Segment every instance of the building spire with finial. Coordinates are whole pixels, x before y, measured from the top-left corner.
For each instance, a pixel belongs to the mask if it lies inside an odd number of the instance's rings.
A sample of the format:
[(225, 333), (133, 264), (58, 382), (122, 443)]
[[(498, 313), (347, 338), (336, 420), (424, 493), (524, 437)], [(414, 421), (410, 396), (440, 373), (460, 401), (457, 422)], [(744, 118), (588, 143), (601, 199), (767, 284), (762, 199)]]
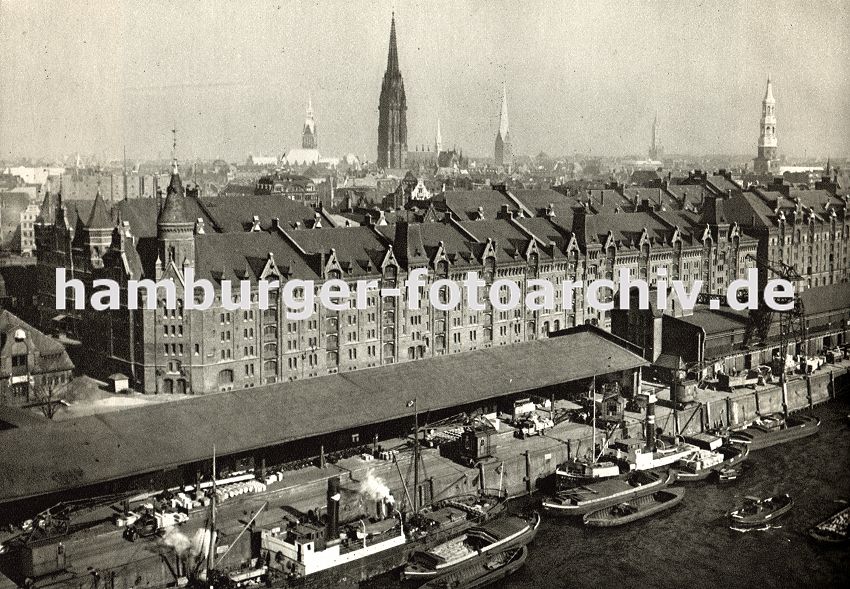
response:
[(394, 16), (394, 12), (393, 10), (391, 24), (391, 30), (388, 55), (387, 70), (388, 73), (394, 73), (399, 72), (399, 66), (396, 36), (396, 30)]
[(509, 133), (509, 122), (507, 104), (506, 89), (506, 85), (507, 84), (503, 83), (503, 92), (500, 115), (500, 125), (499, 130), (504, 140)]

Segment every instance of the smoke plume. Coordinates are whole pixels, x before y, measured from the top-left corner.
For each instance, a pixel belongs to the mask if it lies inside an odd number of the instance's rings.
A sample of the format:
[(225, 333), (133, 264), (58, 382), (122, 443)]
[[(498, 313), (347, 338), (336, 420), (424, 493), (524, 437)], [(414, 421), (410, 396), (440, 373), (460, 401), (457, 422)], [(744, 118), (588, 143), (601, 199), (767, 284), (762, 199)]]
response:
[(394, 501), (389, 488), (381, 478), (374, 475), (373, 471), (369, 470), (365, 478), (361, 483), (360, 488), (360, 492), (373, 500), (385, 500), (393, 504)]
[(171, 547), (178, 556), (181, 556), (192, 548), (192, 541), (185, 535), (175, 528), (170, 528), (163, 537), (161, 541), (166, 546)]

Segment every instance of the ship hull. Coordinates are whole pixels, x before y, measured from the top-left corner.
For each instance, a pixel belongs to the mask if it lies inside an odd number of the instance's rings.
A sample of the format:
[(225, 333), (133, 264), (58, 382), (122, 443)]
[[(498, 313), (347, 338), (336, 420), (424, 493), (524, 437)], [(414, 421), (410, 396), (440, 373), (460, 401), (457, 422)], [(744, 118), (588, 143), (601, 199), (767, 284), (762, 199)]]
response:
[(535, 512), (533, 519), (521, 533), (508, 540), (499, 542), (495, 545), (486, 547), (480, 550), (477, 555), (442, 569), (426, 570), (405, 570), (402, 576), (409, 586), (416, 586), (425, 581), (444, 579), (451, 575), (470, 567), (483, 564), (496, 555), (512, 549), (525, 547), (534, 540), (542, 518)]
[(617, 515), (615, 506), (590, 513), (584, 516), (583, 521), (585, 525), (596, 527), (612, 527), (627, 524), (651, 516), (669, 509), (679, 504), (684, 496), (684, 489), (675, 487), (656, 492), (636, 499), (629, 503), (637, 510), (625, 515)]
[(657, 474), (656, 480), (637, 486), (632, 486), (626, 481), (614, 480), (604, 481), (587, 487), (597, 497), (592, 500), (576, 502), (560, 501), (557, 496), (552, 499), (544, 499), (542, 506), (547, 515), (563, 517), (578, 516), (610, 507), (642, 496), (649, 495), (670, 485), (676, 480), (676, 472), (671, 471), (661, 474)]
[(735, 443), (746, 444), (751, 452), (816, 434), (819, 430), (820, 421), (817, 417), (803, 416), (793, 416), (786, 421), (787, 427), (778, 430), (768, 431), (752, 427), (732, 435), (730, 440)]
[[(270, 582), (267, 586), (274, 589), (300, 588), (305, 589), (323, 589), (331, 587), (335, 589), (349, 589), (357, 588), (359, 584), (403, 566), (415, 551), (428, 549), (457, 535), (468, 529), (491, 519), (504, 511), (506, 506), (501, 499), (488, 510), (477, 517), (458, 521), (456, 525), (447, 526), (424, 535), (411, 537), (405, 543), (351, 562), (313, 573), (305, 577), (287, 577), (283, 571), (275, 570), (270, 571)], [(267, 562), (274, 562), (275, 554), (263, 554)]]
[(511, 550), (507, 550), (503, 553), (510, 553), (508, 561), (492, 570), (488, 570), (488, 564), (492, 563), (494, 557), (499, 555), (491, 555), (490, 560), (477, 563), (455, 573), (438, 578), (425, 583), (418, 589), (477, 589), (488, 586), (506, 578), (516, 572), (525, 564), (528, 554), (527, 545)]

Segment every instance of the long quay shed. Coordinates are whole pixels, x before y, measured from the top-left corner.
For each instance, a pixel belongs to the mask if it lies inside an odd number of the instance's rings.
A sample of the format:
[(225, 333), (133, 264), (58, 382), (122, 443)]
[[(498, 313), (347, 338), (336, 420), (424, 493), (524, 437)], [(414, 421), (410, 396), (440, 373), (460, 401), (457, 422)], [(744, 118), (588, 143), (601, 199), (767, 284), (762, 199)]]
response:
[(419, 411), (437, 411), (549, 387), (601, 374), (632, 370), (648, 364), (627, 343), (594, 327), (582, 326), (561, 332), (556, 337), (262, 387), (212, 394), (170, 403), (0, 431), (0, 504), (162, 471), (211, 459), (213, 445), (220, 456), (242, 453), (340, 431), (412, 417), (408, 402), (416, 397)]

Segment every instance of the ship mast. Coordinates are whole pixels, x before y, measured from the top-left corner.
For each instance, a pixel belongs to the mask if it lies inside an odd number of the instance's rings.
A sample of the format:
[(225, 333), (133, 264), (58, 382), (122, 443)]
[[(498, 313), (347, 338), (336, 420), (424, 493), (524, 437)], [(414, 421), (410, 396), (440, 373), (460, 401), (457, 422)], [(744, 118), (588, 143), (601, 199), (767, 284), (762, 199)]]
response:
[(213, 445), (212, 470), (212, 483), (211, 506), (211, 510), (209, 534), (209, 542), (207, 558), (207, 571), (206, 578), (209, 583), (211, 574), (214, 567), (215, 553), (216, 507), (217, 490), (216, 485), (216, 480), (217, 476), (216, 469), (216, 454), (215, 445)]
[(596, 438), (596, 401), (595, 397), (596, 393), (596, 376), (594, 373), (592, 381), (591, 395), (592, 411), (592, 450), (591, 455), (592, 459), (591, 464), (595, 464), (597, 459), (596, 456), (596, 446), (595, 442)]
[(415, 425), (414, 434), (414, 473), (413, 496), (413, 510), (414, 514), (418, 513), (419, 483), (419, 433), (418, 410), (417, 398), (413, 398), (412, 404), (414, 409), (414, 421)]

